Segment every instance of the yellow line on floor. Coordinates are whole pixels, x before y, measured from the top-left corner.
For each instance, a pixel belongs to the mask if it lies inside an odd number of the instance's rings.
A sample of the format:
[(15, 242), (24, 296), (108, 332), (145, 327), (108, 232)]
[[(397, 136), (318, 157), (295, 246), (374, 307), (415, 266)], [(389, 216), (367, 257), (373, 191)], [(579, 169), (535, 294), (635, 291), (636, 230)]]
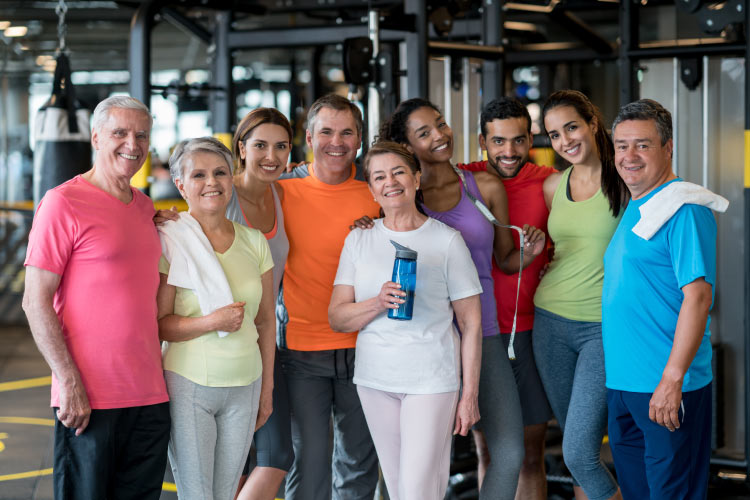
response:
[(40, 470), (13, 474), (0, 475), (0, 481), (5, 481), (31, 478), (35, 477), (51, 475), (53, 470), (52, 468)]
[(23, 389), (36, 387), (49, 386), (51, 383), (51, 376), (47, 376), (45, 377), (40, 377), (0, 383), (0, 392)]
[(54, 419), (48, 418), (19, 417), (0, 417), (0, 423), (13, 424), (25, 424), (47, 426), (54, 427), (55, 424)]
[[(53, 471), (52, 467), (47, 469), (18, 473), (14, 474), (0, 475), (0, 482), (13, 480), (33, 478), (35, 477), (46, 476), (52, 475)], [(169, 492), (176, 492), (177, 490), (176, 485), (173, 483), (163, 482), (162, 489)]]

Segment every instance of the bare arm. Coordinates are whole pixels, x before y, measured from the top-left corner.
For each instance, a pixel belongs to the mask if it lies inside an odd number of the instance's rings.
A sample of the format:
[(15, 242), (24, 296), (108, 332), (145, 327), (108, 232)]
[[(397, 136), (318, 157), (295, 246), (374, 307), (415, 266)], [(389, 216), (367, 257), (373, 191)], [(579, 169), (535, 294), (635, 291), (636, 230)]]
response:
[(660, 381), (652, 396), (649, 406), (649, 419), (673, 431), (680, 427), (678, 411), (682, 400), (682, 388), (684, 376), (693, 360), (701, 343), (704, 333), (712, 299), (712, 286), (701, 277), (683, 287), (684, 298), (679, 313), (672, 349)]
[(546, 205), (548, 210), (551, 208), (551, 204), (556, 190), (561, 180), (562, 176), (561, 172), (554, 172), (548, 176), (545, 180), (543, 184), (543, 193)]
[(390, 281), (383, 284), (380, 293), (376, 296), (360, 302), (355, 302), (354, 287), (349, 285), (335, 285), (328, 310), (329, 322), (333, 330), (339, 332), (350, 332), (360, 330), (383, 312), (389, 309), (397, 309), (404, 301), (401, 297), (406, 295), (398, 284)]
[(91, 411), (90, 404), (77, 367), (66, 346), (58, 317), (53, 307), (53, 299), (59, 285), (61, 276), (57, 274), (37, 267), (27, 266), (25, 277), (25, 290), (23, 298), (23, 308), (28, 319), (31, 331), (37, 346), (59, 382), (59, 399), (60, 407), (56, 416), (65, 427), (76, 429), (76, 435), (80, 435), (87, 427)]
[[(495, 218), (503, 225), (509, 225), (507, 194), (501, 181), (492, 175), (483, 172), (475, 174), (481, 194)], [(510, 229), (494, 226), (494, 246), (493, 251), (495, 260), (500, 270), (506, 274), (516, 274), (521, 267), (520, 256), (520, 250), (515, 248), (511, 231)], [(528, 225), (523, 225), (525, 241), (523, 267), (529, 265), (544, 249), (545, 236), (543, 231)]]
[(176, 290), (175, 286), (167, 284), (167, 275), (160, 273), (160, 282), (157, 294), (157, 313), (159, 328), (159, 336), (161, 340), (175, 342), (191, 340), (209, 332), (217, 330), (233, 332), (240, 328), (244, 315), (244, 308), (245, 302), (237, 302), (218, 309), (207, 315), (198, 317), (188, 317), (174, 314), (174, 305)]
[(272, 397), (274, 385), (273, 374), (274, 373), (276, 320), (275, 313), (275, 298), (273, 292), (273, 273), (270, 269), (261, 276), (262, 294), (257, 315), (255, 319), (255, 324), (258, 334), (258, 341), (262, 363), (262, 377), (259, 412), (257, 417), (255, 431), (266, 423), (273, 410)]
[(478, 389), (481, 365), (482, 345), (481, 310), (479, 294), (452, 302), (452, 306), (457, 319), (459, 328), (462, 334), (461, 343), (462, 390), (456, 413), (456, 420), (453, 433), (466, 436), (471, 427), (480, 419), (478, 407)]

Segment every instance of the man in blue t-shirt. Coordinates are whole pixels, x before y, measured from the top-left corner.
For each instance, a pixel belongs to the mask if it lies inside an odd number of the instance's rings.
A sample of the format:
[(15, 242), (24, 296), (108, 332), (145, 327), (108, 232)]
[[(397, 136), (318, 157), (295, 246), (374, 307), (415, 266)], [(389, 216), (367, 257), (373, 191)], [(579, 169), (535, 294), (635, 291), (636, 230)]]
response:
[[(670, 113), (656, 101), (642, 99), (622, 107), (613, 124), (616, 169), (630, 190), (631, 199), (606, 252), (602, 304), (603, 336), (609, 416), (609, 438), (619, 482), (625, 499), (705, 499), (709, 470), (711, 414), (711, 351), (709, 321), (716, 275), (716, 223), (710, 209), (685, 199), (680, 190), (688, 186), (672, 172), (672, 123)], [(636, 225), (654, 224), (645, 214), (660, 220), (654, 233), (644, 238)], [(673, 215), (666, 209), (678, 205)]]

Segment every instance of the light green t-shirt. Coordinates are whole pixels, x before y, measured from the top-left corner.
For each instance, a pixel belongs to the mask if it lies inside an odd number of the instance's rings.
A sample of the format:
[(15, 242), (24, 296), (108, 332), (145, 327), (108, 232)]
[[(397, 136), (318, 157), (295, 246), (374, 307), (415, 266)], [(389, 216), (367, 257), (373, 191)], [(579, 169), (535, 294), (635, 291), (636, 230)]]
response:
[(574, 202), (569, 199), (566, 192), (569, 178), (572, 168), (568, 168), (563, 174), (552, 200), (548, 222), (548, 232), (554, 244), (554, 256), (536, 291), (534, 299), (535, 306), (571, 320), (590, 322), (601, 322), (601, 300), (604, 270), (603, 257), (610, 240), (619, 223), (622, 213), (617, 218), (613, 217), (607, 198), (600, 189), (590, 199)]
[[(214, 330), (191, 340), (182, 342), (164, 342), (162, 350), (164, 369), (174, 372), (200, 385), (214, 387), (229, 387), (249, 385), (261, 375), (262, 367), (256, 327), (254, 322), (262, 295), (261, 275), (274, 266), (266, 239), (261, 232), (233, 222), (235, 237), (231, 247), (223, 253), (214, 252), (226, 275), (234, 301), (246, 301), (244, 318), (240, 329), (222, 338)], [(202, 315), (197, 296), (191, 289), (176, 287), (174, 314), (189, 317), (198, 317)], [(163, 254), (159, 264), (159, 273), (168, 274), (170, 265)]]

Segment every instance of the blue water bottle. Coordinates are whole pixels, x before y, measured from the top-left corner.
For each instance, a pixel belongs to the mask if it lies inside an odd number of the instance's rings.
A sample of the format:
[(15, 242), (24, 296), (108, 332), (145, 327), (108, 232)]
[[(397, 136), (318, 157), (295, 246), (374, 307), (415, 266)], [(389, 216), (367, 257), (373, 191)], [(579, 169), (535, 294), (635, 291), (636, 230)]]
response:
[(399, 305), (398, 309), (388, 309), (388, 318), (398, 320), (411, 320), (412, 318), (415, 293), (416, 279), (417, 252), (394, 241), (390, 240), (396, 249), (395, 258), (392, 277), (392, 281), (401, 285), (401, 290), (406, 292), (406, 296), (402, 298), (406, 301)]

